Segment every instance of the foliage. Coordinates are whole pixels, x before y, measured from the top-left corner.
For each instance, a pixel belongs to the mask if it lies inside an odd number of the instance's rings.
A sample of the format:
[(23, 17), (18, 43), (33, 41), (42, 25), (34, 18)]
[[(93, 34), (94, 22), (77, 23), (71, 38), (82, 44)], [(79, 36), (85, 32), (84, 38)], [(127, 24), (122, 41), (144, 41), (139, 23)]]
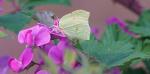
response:
[(109, 67), (118, 66), (122, 65), (127, 62), (128, 62), (133, 59), (140, 58), (142, 58), (146, 55), (141, 52), (135, 49), (134, 50), (135, 46), (129, 42), (131, 38), (129, 37), (131, 36), (127, 36), (124, 34), (123, 36), (122, 32), (120, 32), (118, 28), (115, 27), (117, 26), (111, 25), (113, 26), (108, 26), (100, 41), (99, 41), (92, 39), (88, 41), (85, 41), (80, 43), (83, 50), (82, 51), (86, 53), (88, 54), (86, 55), (93, 56), (91, 57), (96, 58), (96, 60), (107, 65)]
[[(50, 4), (59, 4), (68, 5), (70, 4), (70, 0), (18, 0), (17, 3), (19, 3), (20, 7), (19, 5), (20, 10), (14, 13), (12, 13), (0, 16), (0, 26), (1, 26), (7, 29), (16, 33), (17, 33), (26, 25), (32, 20), (30, 19), (33, 19), (32, 15), (33, 16), (35, 12), (35, 10), (33, 10), (33, 7), (41, 5)], [(13, 0), (9, 0), (9, 1), (13, 3)]]
[(70, 0), (19, 0), (19, 1), (23, 8), (29, 8), (42, 5), (51, 4), (57, 4), (66, 5), (70, 5)]
[(0, 26), (1, 26), (16, 33), (17, 33), (26, 25), (31, 21), (31, 17), (24, 15), (26, 14), (21, 13), (17, 12), (19, 13), (9, 14), (8, 14), (0, 16)]
[[(38, 26), (34, 26), (34, 27), (23, 30), (22, 29), (33, 20), (38, 21), (34, 17), (36, 10), (33, 9), (37, 6), (51, 4), (70, 5), (70, 0), (16, 0), (18, 4), (19, 9), (14, 12), (10, 12), (9, 14), (1, 15), (0, 18), (0, 27), (4, 27), (4, 28), (13, 32), (18, 33), (19, 31), (18, 39), (20, 43), (26, 44), (26, 48), (30, 48), (31, 50), (22, 53), (19, 60), (13, 58), (9, 61), (9, 65), (13, 67), (11, 68), (18, 71), (22, 71), (33, 65), (37, 65), (40, 66), (40, 72), (44, 69), (50, 73), (55, 74), (64, 73), (64, 74), (68, 73), (77, 74), (102, 74), (105, 70), (117, 67), (122, 69), (123, 74), (141, 74), (146, 72), (142, 69), (133, 69), (128, 65), (134, 64), (141, 61), (145, 64), (147, 69), (150, 70), (150, 10), (145, 10), (139, 17), (138, 21), (134, 22), (130, 21), (127, 26), (124, 21), (115, 19), (114, 20), (120, 23), (115, 23), (107, 25), (105, 31), (102, 36), (99, 40), (95, 38), (92, 33), (89, 41), (90, 30), (88, 22), (89, 13), (81, 10), (73, 12), (69, 14), (62, 20), (57, 19), (53, 17), (49, 18), (53, 20), (48, 24), (52, 23), (51, 27), (42, 25), (46, 23), (37, 23)], [(34, 48), (43, 49), (39, 53), (41, 59), (42, 57), (42, 63), (35, 63), (32, 57), (33, 53)], [(8, 35), (1, 31), (0, 31), (0, 39)], [(133, 36), (132, 37), (131, 33), (138, 36), (139, 37)], [(49, 14), (45, 13), (42, 17)], [(12, 2), (13, 4), (13, 0), (9, 0)], [(77, 38), (74, 42), (73, 40)], [(43, 18), (41, 19), (46, 21)], [(14, 8), (17, 9), (17, 7)], [(20, 63), (21, 60), (21, 65)], [(44, 60), (44, 65), (43, 63)]]
[(142, 36), (143, 37), (145, 37), (150, 36), (150, 24), (149, 26), (150, 20), (150, 10), (147, 10), (143, 11), (143, 12), (140, 16), (138, 21), (133, 25), (129, 26), (131, 27), (131, 31), (132, 31)]

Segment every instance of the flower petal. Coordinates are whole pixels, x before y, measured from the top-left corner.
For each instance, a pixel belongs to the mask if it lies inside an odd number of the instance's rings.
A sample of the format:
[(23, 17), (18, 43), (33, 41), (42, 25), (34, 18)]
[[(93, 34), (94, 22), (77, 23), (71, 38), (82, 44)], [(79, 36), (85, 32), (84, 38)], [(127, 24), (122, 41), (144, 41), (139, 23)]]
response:
[(25, 43), (25, 36), (27, 32), (27, 30), (24, 30), (20, 31), (18, 35), (18, 39), (19, 43), (22, 43), (20, 44)]
[(128, 24), (120, 19), (116, 17), (112, 17), (110, 18), (105, 22), (110, 25), (113, 24), (117, 24), (123, 31), (132, 36), (136, 38), (140, 37), (139, 36), (133, 32), (128, 29)]
[(64, 52), (56, 46), (54, 46), (49, 50), (48, 57), (51, 58), (54, 62), (54, 63), (58, 64), (62, 64), (63, 62), (63, 56)]
[(7, 74), (8, 66), (8, 62), (10, 58), (9, 56), (3, 56), (1, 57), (0, 58), (0, 63), (1, 61), (0, 66), (0, 74)]
[(110, 18), (105, 22), (110, 25), (113, 24), (118, 24), (121, 29), (123, 29), (127, 27), (127, 24), (123, 21), (116, 17), (112, 17)]
[(34, 26), (28, 29), (31, 30), (32, 30), (32, 35), (37, 35), (40, 30), (40, 25), (35, 25), (37, 26)]
[(39, 46), (49, 43), (50, 39), (50, 35), (49, 31), (46, 27), (42, 27), (39, 32), (35, 37), (35, 43), (38, 47)]
[(27, 64), (28, 66), (31, 62), (33, 58), (33, 53), (31, 48), (28, 48), (24, 49), (24, 50), (19, 58), (19, 59), (22, 63), (23, 67), (22, 65), (23, 68), (27, 67)]
[(45, 70), (41, 70), (36, 73), (37, 74), (51, 74), (47, 71)]
[(9, 56), (2, 56), (1, 58), (0, 56), (0, 60), (1, 64), (0, 62), (0, 68), (4, 68), (4, 67), (8, 66), (8, 62), (10, 58)]
[[(19, 43), (27, 43), (27, 44), (30, 43), (31, 44), (30, 42), (33, 40), (33, 36), (35, 36), (39, 32), (40, 28), (39, 25), (37, 25), (27, 29), (22, 30), (19, 32), (19, 34), (18, 34), (18, 41), (19, 41)], [(33, 43), (32, 43), (33, 44)]]
[(64, 49), (70, 46), (69, 45), (68, 43), (69, 43), (67, 39), (64, 38), (60, 40), (57, 46), (59, 49)]
[(91, 30), (93, 34), (96, 38), (96, 39), (100, 39), (101, 35), (101, 30), (99, 26), (98, 25), (94, 25), (93, 27), (92, 25), (92, 30)]
[(62, 30), (58, 27), (53, 27), (51, 33), (52, 34), (54, 38), (61, 38), (64, 37), (62, 38), (66, 37), (66, 36), (63, 31), (64, 30)]
[(32, 45), (30, 46), (34, 45), (34, 39), (32, 38), (34, 38), (32, 34), (32, 30), (29, 30), (26, 34), (25, 41), (27, 44), (28, 45)]
[(22, 69), (22, 62), (17, 60), (18, 59), (12, 58), (9, 62), (9, 66), (13, 71), (18, 72)]
[(54, 26), (52, 28), (52, 32), (51, 30), (52, 37), (57, 38), (66, 37), (63, 31), (63, 29), (62, 31), (59, 27), (59, 18), (58, 18), (54, 20)]
[(8, 67), (4, 67), (6, 68), (0, 69), (0, 74), (7, 74)]
[(59, 26), (59, 18), (58, 18), (54, 20), (54, 26)]
[(54, 46), (54, 43), (52, 42), (50, 42), (42, 46), (39, 47), (42, 49), (43, 49), (43, 51), (47, 53), (48, 55), (48, 53), (50, 49), (50, 48)]
[(122, 74), (121, 69), (119, 67), (115, 67), (109, 70), (107, 70), (105, 74)]

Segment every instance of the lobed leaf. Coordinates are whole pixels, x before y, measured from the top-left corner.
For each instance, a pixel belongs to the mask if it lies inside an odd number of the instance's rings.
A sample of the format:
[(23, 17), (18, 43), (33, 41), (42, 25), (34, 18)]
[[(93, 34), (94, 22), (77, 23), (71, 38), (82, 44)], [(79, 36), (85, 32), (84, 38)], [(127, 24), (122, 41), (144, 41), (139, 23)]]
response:
[(96, 60), (107, 65), (109, 67), (119, 66), (122, 65), (127, 62), (131, 61), (133, 59), (139, 58), (143, 58), (145, 56), (144, 53), (134, 49), (134, 45), (129, 42), (130, 38), (130, 36), (126, 36), (126, 38), (124, 38), (121, 36), (119, 35), (123, 35), (117, 27), (113, 26), (108, 26), (101, 40), (102, 41), (92, 40), (80, 42), (81, 48), (82, 46), (83, 52), (84, 52), (90, 56), (94, 58), (96, 58)]
[(138, 34), (142, 37), (145, 37), (150, 36), (150, 10), (145, 10), (147, 11), (143, 11), (143, 12), (140, 16), (138, 21), (134, 24), (136, 25), (131, 25), (130, 28), (132, 31)]
[(1, 16), (0, 17), (0, 26), (5, 28), (16, 33), (17, 33), (26, 25), (31, 21), (31, 17), (27, 16), (22, 13), (16, 13), (14, 14), (9, 14)]

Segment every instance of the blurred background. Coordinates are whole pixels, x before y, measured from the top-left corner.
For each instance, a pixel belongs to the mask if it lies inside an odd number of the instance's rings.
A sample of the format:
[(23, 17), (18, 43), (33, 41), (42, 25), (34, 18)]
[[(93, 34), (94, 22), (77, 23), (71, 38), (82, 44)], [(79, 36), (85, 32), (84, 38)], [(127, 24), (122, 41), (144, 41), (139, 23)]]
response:
[[(72, 11), (79, 9), (81, 9), (89, 11), (91, 13), (90, 20), (90, 26), (98, 26), (100, 30), (100, 34), (102, 34), (106, 24), (105, 25), (105, 20), (109, 17), (114, 16), (118, 17), (122, 19), (127, 19), (135, 21), (138, 18), (137, 15), (125, 7), (120, 4), (112, 2), (114, 1), (112, 0), (71, 0), (71, 4), (70, 6), (56, 5), (53, 4), (49, 5), (36, 7), (37, 10), (48, 10), (52, 11), (59, 17), (61, 17), (66, 14)], [(0, 31), (1, 30), (7, 33), (9, 35), (6, 38), (0, 39), (0, 56), (5, 55), (11, 55), (15, 57), (18, 57), (21, 52), (23, 51), (24, 47), (24, 45), (19, 44), (17, 41), (17, 35), (14, 33), (7, 30), (4, 30), (4, 28), (0, 27)], [(14, 10), (14, 9), (10, 3), (5, 1), (0, 5), (2, 8), (3, 6), (4, 12), (0, 13), (1, 14), (5, 14), (10, 12)], [(142, 6), (147, 9), (148, 8), (150, 8), (150, 0), (138, 0), (140, 1)], [(32, 74), (27, 71), (22, 74)], [(14, 73), (10, 71), (9, 74), (16, 74)], [(30, 23), (28, 26), (32, 25), (34, 23)]]

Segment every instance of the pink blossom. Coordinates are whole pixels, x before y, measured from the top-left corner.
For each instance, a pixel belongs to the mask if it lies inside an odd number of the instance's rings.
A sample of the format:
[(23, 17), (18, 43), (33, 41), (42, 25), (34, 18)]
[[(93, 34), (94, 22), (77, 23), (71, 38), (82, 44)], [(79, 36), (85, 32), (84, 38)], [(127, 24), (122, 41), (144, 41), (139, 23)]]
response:
[(67, 39), (61, 39), (58, 44), (53, 46), (54, 47), (51, 47), (48, 53), (49, 58), (53, 58), (51, 59), (53, 60), (55, 64), (63, 64), (64, 56), (64, 52), (66, 48), (69, 48), (69, 44), (66, 43), (68, 43)]
[(31, 62), (33, 58), (33, 53), (31, 48), (28, 48), (24, 49), (24, 50), (20, 56), (19, 59), (13, 58), (11, 58), (9, 62), (9, 66), (13, 71), (18, 72), (19, 72), (25, 69)]
[(101, 33), (100, 28), (99, 26), (94, 26), (92, 27), (92, 31), (93, 35), (97, 38), (95, 39), (99, 39), (100, 37), (100, 31)]
[(62, 64), (63, 63), (64, 49), (62, 49), (57, 46), (53, 46), (49, 51), (48, 54), (49, 58), (51, 58), (54, 62), (56, 64)]
[(115, 67), (109, 70), (107, 70), (105, 74), (122, 74), (121, 69), (119, 67)]
[(55, 45), (54, 44), (52, 41), (44, 45), (40, 46), (40, 47), (44, 52), (48, 54), (48, 53), (50, 49), (51, 48)]
[(116, 17), (111, 17), (107, 19), (106, 23), (109, 25), (113, 24), (117, 24), (121, 27), (119, 28), (125, 29), (123, 28), (127, 27), (127, 24), (123, 21)]
[(52, 28), (51, 29), (52, 38), (59, 38), (66, 37), (66, 36), (63, 31), (63, 30), (59, 28), (59, 21), (58, 17), (55, 21), (54, 19), (54, 24)]
[(9, 56), (3, 56), (1, 57), (0, 58), (0, 74), (7, 74), (8, 67), (8, 63), (7, 63), (10, 58)]
[(123, 21), (116, 17), (110, 17), (112, 18), (108, 18), (106, 21), (106, 22), (108, 25), (117, 24), (123, 31), (132, 36), (136, 38), (138, 37), (138, 35), (132, 32), (128, 29), (128, 27), (127, 23)]
[(20, 31), (18, 37), (18, 41), (21, 43), (25, 43), (25, 44), (33, 46), (33, 45), (40, 46), (48, 43), (49, 42), (51, 37), (50, 38), (50, 33), (48, 28), (42, 25), (37, 25), (35, 26), (34, 26), (30, 28)]
[(52, 74), (48, 72), (49, 71), (43, 70), (38, 71), (36, 74)]

